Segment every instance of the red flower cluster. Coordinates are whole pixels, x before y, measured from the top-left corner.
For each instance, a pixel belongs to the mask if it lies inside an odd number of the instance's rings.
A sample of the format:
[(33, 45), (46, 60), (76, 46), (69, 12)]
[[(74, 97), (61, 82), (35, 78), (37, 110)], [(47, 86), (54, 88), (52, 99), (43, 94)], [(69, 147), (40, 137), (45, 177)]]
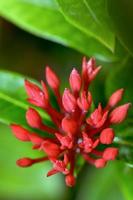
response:
[[(113, 93), (104, 109), (100, 103), (98, 106), (91, 114), (88, 113), (92, 103), (92, 96), (88, 88), (90, 84), (99, 72), (101, 67), (96, 67), (96, 63), (94, 58), (91, 58), (87, 63), (86, 58), (83, 58), (82, 69), (82, 74), (80, 75), (76, 69), (73, 69), (69, 77), (70, 89), (65, 89), (62, 98), (59, 90), (60, 84), (60, 80), (50, 67), (46, 67), (46, 79), (48, 84), (53, 91), (55, 95), (60, 108), (60, 112), (53, 108), (50, 102), (48, 90), (46, 85), (42, 80), (42, 90), (36, 85), (26, 80), (25, 85), (26, 91), (28, 95), (28, 102), (46, 111), (54, 123), (56, 128), (49, 127), (43, 123), (41, 116), (35, 109), (29, 108), (26, 114), (26, 118), (29, 125), (34, 128), (47, 132), (54, 136), (51, 138), (41, 137), (35, 133), (29, 131), (19, 125), (13, 124), (11, 126), (14, 134), (18, 139), (26, 142), (29, 141), (33, 143), (33, 149), (43, 150), (47, 156), (40, 158), (33, 159), (29, 158), (18, 159), (17, 164), (22, 167), (27, 167), (39, 162), (50, 160), (54, 167), (48, 172), (47, 177), (60, 172), (65, 175), (65, 181), (68, 186), (74, 186), (75, 182), (75, 173), (76, 161), (80, 155), (89, 163), (100, 169), (105, 166), (109, 160), (114, 160), (118, 153), (118, 149), (110, 146), (106, 147), (112, 143), (115, 135), (114, 130), (109, 127), (113, 124), (119, 124), (125, 119), (130, 105), (129, 103), (114, 108), (122, 98), (123, 93), (123, 89), (120, 89)], [(100, 144), (104, 144), (105, 147), (103, 151), (98, 148)]]

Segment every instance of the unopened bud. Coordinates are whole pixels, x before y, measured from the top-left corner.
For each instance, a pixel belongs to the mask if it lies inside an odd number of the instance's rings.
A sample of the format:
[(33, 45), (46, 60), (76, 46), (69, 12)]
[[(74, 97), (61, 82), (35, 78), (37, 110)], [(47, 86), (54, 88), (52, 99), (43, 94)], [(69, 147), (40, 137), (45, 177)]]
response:
[(77, 103), (81, 110), (85, 111), (86, 112), (87, 112), (91, 105), (92, 101), (92, 97), (90, 92), (88, 92), (88, 96), (87, 98), (86, 93), (84, 90), (81, 94), (81, 96), (82, 97), (78, 98)]
[(68, 175), (66, 175), (65, 180), (67, 186), (72, 187), (75, 185), (76, 181), (74, 176), (70, 174)]
[(28, 100), (31, 104), (35, 105), (42, 108), (46, 108), (48, 104), (48, 100), (45, 96), (44, 92), (36, 85), (32, 83), (27, 80), (26, 79), (25, 84), (26, 91), (29, 97)]
[(115, 159), (118, 154), (118, 149), (113, 147), (108, 147), (110, 148), (107, 148), (104, 150), (103, 157), (105, 160), (115, 160)]
[(62, 129), (63, 129), (65, 133), (72, 134), (72, 135), (76, 133), (77, 129), (77, 124), (75, 120), (69, 117), (65, 117), (64, 119), (63, 117), (62, 124)]
[(124, 89), (120, 89), (118, 90), (113, 93), (109, 99), (109, 101), (107, 105), (110, 107), (114, 107), (122, 98), (124, 91)]
[(42, 148), (46, 153), (49, 157), (54, 158), (55, 158), (59, 155), (60, 151), (60, 147), (58, 145), (51, 141), (47, 140), (46, 139), (43, 143)]
[(72, 91), (77, 92), (79, 92), (81, 87), (81, 78), (77, 70), (75, 69), (73, 69), (70, 75), (70, 76), (69, 80)]
[(34, 162), (34, 160), (26, 157), (27, 158), (22, 158), (18, 160), (16, 161), (18, 162), (16, 162), (18, 166), (23, 167), (27, 167), (31, 166)]
[(70, 89), (65, 89), (64, 94), (63, 92), (62, 102), (64, 107), (66, 111), (70, 113), (75, 111), (77, 103), (76, 104), (76, 99), (75, 98), (71, 93), (69, 90)]
[(125, 104), (116, 108), (111, 112), (110, 117), (110, 123), (113, 124), (118, 124), (124, 121), (128, 113), (128, 110), (131, 105), (132, 104), (128, 103), (126, 104)]
[(102, 158), (98, 158), (100, 159), (96, 159), (94, 165), (95, 163), (96, 168), (101, 168), (105, 167), (106, 163), (106, 162), (107, 161)]
[(107, 128), (103, 130), (100, 135), (100, 142), (103, 144), (111, 144), (113, 142), (114, 136), (114, 132), (112, 128)]
[(30, 107), (26, 113), (26, 118), (29, 125), (34, 128), (40, 128), (42, 124), (42, 120), (40, 115), (39, 114), (35, 109), (31, 108)]
[(54, 89), (58, 89), (60, 84), (60, 83), (59, 79), (55, 73), (51, 68), (47, 66), (46, 69), (46, 79), (50, 87), (54, 90)]
[(10, 126), (13, 132), (13, 133), (17, 139), (21, 140), (22, 141), (30, 141), (29, 136), (30, 132), (29, 134), (29, 131), (19, 125), (14, 124), (10, 124), (12, 125)]

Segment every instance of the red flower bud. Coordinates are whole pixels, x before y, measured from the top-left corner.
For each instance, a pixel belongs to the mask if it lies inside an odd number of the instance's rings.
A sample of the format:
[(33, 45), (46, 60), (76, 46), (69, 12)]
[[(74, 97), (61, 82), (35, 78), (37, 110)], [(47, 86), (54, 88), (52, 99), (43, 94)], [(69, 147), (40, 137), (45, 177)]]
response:
[(101, 168), (105, 167), (106, 163), (106, 162), (107, 161), (102, 158), (98, 158), (100, 159), (96, 159), (94, 165), (95, 163), (96, 168)]
[(12, 130), (12, 131), (16, 138), (22, 141), (30, 141), (29, 136), (30, 132), (24, 128), (19, 125), (14, 124), (10, 124), (12, 125), (10, 126)]
[(38, 148), (39, 148), (41, 144), (45, 141), (45, 139), (34, 133), (33, 133), (29, 134), (30, 141), (34, 144), (37, 145), (39, 145)]
[(70, 136), (66, 135), (68, 136), (63, 136), (59, 133), (55, 133), (55, 134), (57, 138), (60, 142), (62, 146), (61, 145), (61, 149), (62, 149), (66, 148), (71, 149), (73, 145), (73, 140)]
[(69, 174), (67, 176), (66, 174), (65, 181), (67, 186), (72, 187), (74, 186), (76, 181), (75, 182), (75, 177), (73, 175)]
[(96, 66), (96, 62), (94, 58), (90, 58), (90, 59), (87, 63), (86, 58), (83, 58), (82, 73), (83, 78), (86, 84), (91, 82), (96, 76), (100, 70), (101, 68), (101, 66), (97, 67)]
[(75, 111), (77, 103), (76, 104), (76, 100), (74, 96), (70, 93), (69, 89), (65, 89), (64, 94), (63, 92), (62, 102), (64, 107), (66, 111), (70, 113)]
[(108, 116), (108, 111), (104, 112), (103, 111), (100, 103), (97, 109), (95, 109), (95, 110), (90, 116), (90, 117), (86, 119), (88, 120), (86, 120), (88, 124), (92, 126), (92, 127), (99, 128), (103, 126)]
[(26, 91), (29, 97), (28, 101), (32, 104), (33, 104), (39, 107), (46, 108), (48, 104), (48, 99), (46, 97), (48, 96), (45, 96), (44, 92), (36, 85), (26, 80), (25, 83), (25, 85)]
[(90, 76), (89, 74), (89, 77), (90, 81), (94, 80), (94, 79), (97, 75), (101, 69), (101, 66), (100, 66), (96, 68)]
[(62, 124), (62, 129), (63, 129), (65, 133), (67, 133), (71, 135), (72, 133), (72, 135), (76, 133), (77, 129), (77, 125), (76, 121), (69, 117), (65, 117), (64, 119), (63, 117)]
[(16, 162), (18, 166), (23, 167), (27, 167), (31, 166), (34, 162), (35, 161), (31, 159), (26, 157), (27, 158), (22, 158), (18, 160), (16, 161), (18, 162)]
[(42, 124), (42, 120), (40, 115), (39, 114), (35, 109), (31, 108), (30, 107), (26, 113), (26, 119), (29, 125), (34, 128), (40, 128)]
[(118, 90), (113, 93), (109, 99), (109, 101), (107, 105), (110, 107), (114, 107), (122, 98), (124, 91), (124, 89), (120, 89)]
[(60, 80), (59, 79), (55, 73), (51, 68), (47, 66), (46, 69), (46, 79), (49, 85), (53, 90), (58, 89), (60, 84)]
[(118, 154), (118, 149), (113, 147), (108, 147), (110, 148), (107, 148), (104, 150), (103, 157), (106, 161), (111, 160), (115, 160), (115, 159)]
[(61, 172), (66, 175), (67, 173), (68, 175), (69, 171), (66, 167), (66, 166), (68, 162), (66, 159), (67, 159), (65, 155), (64, 154), (65, 159), (64, 157), (64, 161), (60, 160), (53, 160), (55, 159), (51, 160), (53, 163), (53, 169), (48, 172), (47, 175), (48, 176), (54, 175), (55, 174), (59, 172)]
[(95, 69), (96, 67), (96, 62), (95, 58), (91, 57), (87, 63), (87, 71), (88, 75), (91, 75)]
[(45, 140), (43, 143), (41, 148), (42, 148), (51, 159), (55, 158), (59, 155), (61, 151), (59, 146), (53, 142), (49, 140)]
[(66, 175), (67, 174), (69, 173), (69, 170), (67, 169), (65, 164), (64, 161), (58, 160), (56, 160), (53, 165), (53, 168), (59, 172), (61, 172)]
[(84, 111), (85, 112), (87, 112), (91, 105), (92, 101), (92, 97), (90, 92), (88, 92), (88, 96), (87, 98), (86, 93), (84, 90), (81, 94), (81, 97), (77, 99), (77, 103), (80, 109)]
[(87, 62), (86, 57), (83, 57), (82, 64), (82, 79), (86, 81), (88, 75), (87, 74)]
[(93, 146), (93, 142), (91, 138), (89, 138), (88, 134), (84, 132), (82, 134), (83, 138), (83, 142), (81, 142), (81, 146), (79, 143), (79, 147), (80, 146), (84, 148), (84, 152), (89, 153), (92, 151)]
[(103, 144), (111, 144), (113, 142), (114, 136), (114, 132), (112, 128), (107, 128), (103, 130), (100, 135), (100, 142)]
[(42, 88), (46, 99), (48, 100), (49, 98), (48, 90), (46, 85), (42, 80), (41, 82)]
[(79, 147), (84, 149), (85, 154), (86, 153), (90, 153), (95, 147), (96, 149), (96, 147), (99, 143), (99, 139), (96, 139), (94, 142), (90, 137), (89, 139), (89, 134), (88, 134), (84, 132), (82, 133), (83, 139), (83, 140), (80, 144), (79, 142)]
[(125, 104), (116, 108), (111, 112), (110, 117), (109, 119), (111, 124), (118, 124), (122, 122), (126, 118), (128, 111), (128, 110), (131, 105), (132, 104), (129, 103)]
[(73, 92), (79, 92), (81, 87), (81, 78), (77, 70), (75, 69), (73, 69), (70, 75), (69, 81), (71, 88)]

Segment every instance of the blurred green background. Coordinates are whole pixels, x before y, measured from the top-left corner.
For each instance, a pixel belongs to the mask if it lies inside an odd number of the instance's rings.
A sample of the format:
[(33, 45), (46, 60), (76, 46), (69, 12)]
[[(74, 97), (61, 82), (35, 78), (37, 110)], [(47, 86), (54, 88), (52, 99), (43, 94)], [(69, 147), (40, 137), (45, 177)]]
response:
[[(86, 164), (79, 174), (76, 187), (71, 189), (65, 187), (63, 176), (58, 174), (49, 178), (46, 177), (46, 173), (51, 167), (49, 163), (39, 164), (27, 169), (22, 169), (16, 166), (15, 162), (19, 158), (25, 156), (30, 156), (37, 157), (39, 153), (31, 150), (31, 145), (20, 142), (14, 138), (8, 125), (12, 122), (17, 122), (25, 125), (25, 111), (26, 105), (25, 100), (26, 96), (23, 87), (23, 78), (28, 77), (38, 80), (44, 79), (44, 69), (47, 64), (51, 66), (58, 74), (62, 79), (61, 89), (68, 86), (68, 81), (69, 74), (73, 67), (81, 68), (81, 61), (83, 56), (95, 56), (97, 60), (97, 64), (103, 64), (103, 70), (92, 85), (91, 88), (96, 106), (99, 101), (105, 104), (110, 94), (117, 89), (123, 87), (127, 90), (123, 102), (133, 102), (132, 76), (133, 70), (133, 61), (132, 57), (133, 53), (133, 43), (132, 36), (133, 30), (132, 1), (116, 1), (112, 0), (104, 1), (96, 1), (86, 0), (91, 9), (88, 12), (86, 4), (82, 4), (83, 1), (73, 0), (64, 1), (60, 0), (56, 1), (52, 0), (10, 0), (6, 1), (2, 0), (0, 2), (0, 100), (0, 131), (1, 135), (0, 140), (0, 199), (49, 200), (105, 200), (133, 200), (133, 194), (133, 122), (132, 118), (133, 114), (132, 108), (125, 123), (116, 129), (117, 141), (120, 146), (120, 156), (118, 161), (110, 162), (105, 169), (96, 169)], [(108, 3), (108, 13), (105, 12), (104, 6), (105, 2)]]

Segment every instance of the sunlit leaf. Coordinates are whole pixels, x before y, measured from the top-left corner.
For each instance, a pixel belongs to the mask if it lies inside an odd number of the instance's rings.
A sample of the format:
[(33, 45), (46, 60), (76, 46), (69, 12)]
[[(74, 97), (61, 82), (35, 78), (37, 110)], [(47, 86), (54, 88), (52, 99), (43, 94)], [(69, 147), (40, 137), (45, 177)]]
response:
[[(12, 22), (21, 28), (33, 34), (46, 39), (63, 44), (63, 45), (71, 47), (89, 56), (93, 55), (100, 59), (107, 61), (111, 61), (119, 58), (116, 56), (109, 50), (97, 40), (89, 35), (88, 36), (81, 31), (76, 28), (72, 25), (67, 22), (64, 17), (59, 11), (58, 8), (55, 3), (48, 3), (48, 1), (38, 1), (40, 2), (33, 0), (5, 0), (7, 1), (2, 0), (1, 2), (0, 0), (0, 15)], [(108, 35), (107, 33), (106, 31), (106, 35)], [(51, 0), (50, 2), (54, 1)]]
[(62, 0), (57, 0), (59, 4), (64, 15), (68, 20), (70, 22), (82, 31), (88, 35), (90, 35), (95, 38), (111, 50), (113, 51), (114, 50), (115, 38), (114, 34), (111, 30), (110, 21), (107, 11), (106, 2), (105, 0), (98, 0), (100, 1), (95, 0), (91, 1), (92, 0), (66, 0), (68, 1)]

